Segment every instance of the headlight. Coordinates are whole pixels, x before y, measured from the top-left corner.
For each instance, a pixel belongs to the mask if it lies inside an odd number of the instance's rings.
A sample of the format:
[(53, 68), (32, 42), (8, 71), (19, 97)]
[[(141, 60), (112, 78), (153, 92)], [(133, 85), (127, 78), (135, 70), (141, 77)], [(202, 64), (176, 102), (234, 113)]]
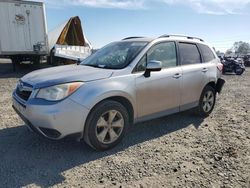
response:
[(39, 90), (37, 96), (36, 94), (36, 98), (39, 98), (44, 99), (50, 101), (58, 101), (63, 99), (70, 95), (78, 89), (83, 83), (81, 82), (72, 82), (74, 83), (69, 83), (58, 85), (53, 86), (45, 88)]

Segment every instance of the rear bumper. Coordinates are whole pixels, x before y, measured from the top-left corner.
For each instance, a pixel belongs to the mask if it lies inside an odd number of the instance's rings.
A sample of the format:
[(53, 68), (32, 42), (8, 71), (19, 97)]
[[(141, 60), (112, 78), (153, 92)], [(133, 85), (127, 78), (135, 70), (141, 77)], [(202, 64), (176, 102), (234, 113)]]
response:
[(34, 99), (29, 100), (28, 102), (24, 104), (18, 100), (18, 96), (17, 98), (13, 93), (13, 108), (25, 123), (31, 130), (44, 137), (50, 139), (54, 140), (58, 140), (71, 135), (76, 135), (80, 138), (82, 137), (86, 118), (89, 112), (89, 110), (82, 106), (69, 99), (65, 99), (65, 100), (58, 103), (49, 104), (45, 101), (38, 100)]
[(219, 78), (216, 85), (216, 92), (221, 93), (222, 90), (225, 83), (225, 80), (220, 78)]

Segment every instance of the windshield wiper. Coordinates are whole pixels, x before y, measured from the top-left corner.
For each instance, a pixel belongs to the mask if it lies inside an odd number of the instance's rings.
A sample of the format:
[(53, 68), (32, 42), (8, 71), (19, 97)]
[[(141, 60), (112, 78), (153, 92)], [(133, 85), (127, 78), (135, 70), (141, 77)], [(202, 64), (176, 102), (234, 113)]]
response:
[(82, 64), (80, 65), (87, 66), (96, 68), (107, 69), (118, 69), (111, 66), (103, 65), (99, 64), (101, 65), (91, 64)]
[(97, 68), (103, 68), (99, 66), (100, 65), (92, 64), (82, 64), (83, 66), (87, 66)]

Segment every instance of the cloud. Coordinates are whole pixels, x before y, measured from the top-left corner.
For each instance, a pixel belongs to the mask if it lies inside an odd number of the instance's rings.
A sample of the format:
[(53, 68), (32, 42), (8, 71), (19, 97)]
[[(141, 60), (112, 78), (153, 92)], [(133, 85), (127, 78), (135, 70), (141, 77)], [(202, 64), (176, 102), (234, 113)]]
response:
[(225, 14), (242, 14), (242, 10), (247, 6), (250, 5), (250, 0), (184, 0), (186, 1), (180, 0), (163, 0), (166, 4), (173, 5), (181, 5), (188, 6), (200, 13), (211, 14), (216, 14), (220, 15)]
[(167, 6), (176, 5), (176, 6), (180, 5), (190, 7), (198, 13), (211, 14), (223, 15), (224, 14), (240, 14), (246, 7), (250, 5), (250, 0), (184, 0), (186, 1), (180, 0), (52, 0), (43, 0), (52, 8), (72, 5), (75, 6), (80, 6), (100, 8), (126, 9), (130, 9), (134, 10), (139, 9), (150, 9), (150, 7), (164, 4)]
[(91, 7), (100, 8), (105, 8), (124, 9), (143, 9), (144, 7), (144, 1), (146, 0), (60, 0), (52, 0), (54, 1), (48, 0), (44, 0), (49, 6), (53, 6), (53, 7), (57, 4), (60, 6), (66, 6), (70, 5), (79, 6)]

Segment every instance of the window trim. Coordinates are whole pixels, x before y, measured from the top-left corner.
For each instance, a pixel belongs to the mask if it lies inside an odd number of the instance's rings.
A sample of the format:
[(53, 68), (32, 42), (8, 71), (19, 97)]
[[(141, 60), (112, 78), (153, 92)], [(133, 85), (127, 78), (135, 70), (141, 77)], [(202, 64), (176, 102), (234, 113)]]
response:
[[(202, 64), (203, 62), (203, 57), (201, 53), (201, 51), (197, 43), (191, 42), (182, 41), (178, 41), (177, 43), (178, 47), (179, 63), (179, 66), (188, 66), (193, 65)], [(180, 43), (188, 44), (195, 45), (197, 49), (200, 56), (200, 63), (191, 64), (183, 65), (182, 65), (181, 60), (180, 45)]]
[[(144, 72), (146, 71), (136, 71), (136, 69), (141, 60), (145, 57), (143, 56), (146, 56), (146, 66), (147, 64), (148, 56), (148, 52), (154, 47), (157, 45), (164, 43), (174, 43), (175, 47), (176, 55), (176, 67), (177, 67), (180, 66), (179, 63), (179, 59), (178, 50), (177, 41), (173, 40), (169, 41), (161, 41), (154, 44), (146, 51), (140, 59), (135, 66), (132, 71), (132, 75), (133, 74), (139, 73)], [(166, 67), (164, 68), (162, 68), (162, 70), (169, 69), (171, 69)], [(171, 67), (171, 68), (175, 68), (175, 67)]]

